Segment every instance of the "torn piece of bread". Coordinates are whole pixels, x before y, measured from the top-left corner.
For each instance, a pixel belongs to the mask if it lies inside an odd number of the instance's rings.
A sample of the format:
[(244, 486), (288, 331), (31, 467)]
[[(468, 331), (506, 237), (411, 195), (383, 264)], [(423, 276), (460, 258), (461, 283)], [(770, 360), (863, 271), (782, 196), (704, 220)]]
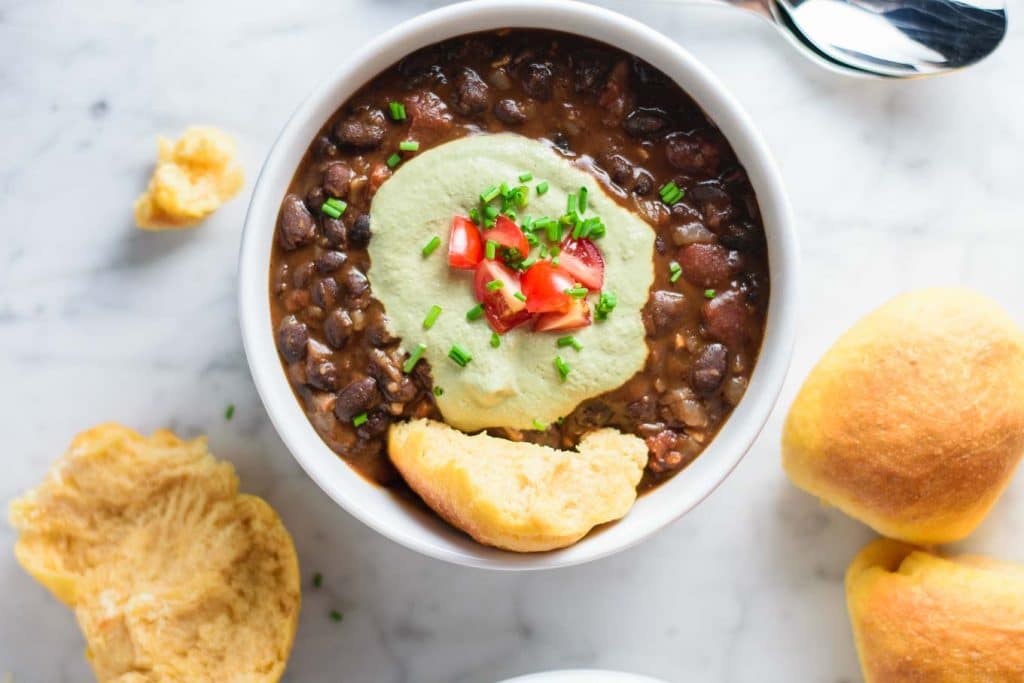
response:
[(163, 137), (158, 138), (158, 161), (146, 191), (135, 201), (134, 210), (137, 227), (147, 230), (163, 230), (184, 228), (194, 226), (211, 214), (240, 190), (244, 181), (243, 171), (235, 160), (236, 148), (231, 138), (216, 128), (204, 126), (188, 127), (179, 140), (173, 142)]
[(108, 423), (78, 435), (63, 458), (54, 465), (43, 484), (12, 503), (9, 517), (20, 534), (15, 551), (21, 566), (73, 609), (88, 643), (87, 653), (98, 681), (128, 683), (201, 680), (270, 682), (279, 680), (290, 651), (298, 619), (300, 592), (297, 558), (291, 538), (276, 514), (262, 499), (238, 494), (234, 467), (209, 455), (204, 438), (184, 442), (165, 430), (146, 438), (125, 427)]
[(1024, 681), (1024, 567), (981, 556), (941, 557), (896, 541), (881, 539), (862, 549), (846, 573), (847, 602), (865, 683), (1007, 683)]
[(647, 459), (647, 449), (642, 439), (607, 428), (584, 435), (577, 452), (556, 450), (549, 447), (493, 437), (483, 433), (470, 436), (437, 421), (423, 419), (391, 426), (388, 445), (390, 458), (411, 488), (440, 516), (481, 543), (518, 552), (546, 551), (571, 545), (587, 534), (594, 526), (624, 517), (636, 500), (636, 489)]

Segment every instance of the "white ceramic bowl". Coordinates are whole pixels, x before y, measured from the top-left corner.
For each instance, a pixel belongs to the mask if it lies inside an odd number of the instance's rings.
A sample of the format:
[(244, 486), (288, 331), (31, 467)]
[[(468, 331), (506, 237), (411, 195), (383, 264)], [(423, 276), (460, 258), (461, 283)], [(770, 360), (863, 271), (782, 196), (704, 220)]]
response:
[[(605, 9), (566, 0), (477, 0), (443, 8), (417, 17), (384, 34), (339, 67), (294, 113), (272, 148), (256, 184), (246, 220), (240, 255), (240, 320), (246, 353), (255, 384), (274, 426), (300, 465), (333, 500), (359, 519), (388, 538), (421, 553), (458, 564), (497, 569), (537, 569), (573, 565), (612, 554), (641, 541), (688, 511), (714, 490), (738, 463), (765, 424), (784, 379), (792, 349), (797, 308), (796, 295), (797, 247), (789, 209), (776, 168), (756, 127), (716, 78), (682, 47), (645, 25)], [(309, 422), (286, 379), (275, 346), (269, 306), (269, 263), (279, 205), (303, 154), (320, 127), (353, 92), (384, 69), (420, 47), (462, 34), (509, 26), (559, 30), (588, 36), (639, 56), (666, 73), (697, 101), (724, 133), (746, 169), (758, 197), (768, 242), (771, 294), (764, 345), (745, 396), (709, 447), (680, 474), (639, 500), (627, 517), (565, 549), (541, 554), (516, 554), (481, 546), (436, 517), (367, 482), (326, 446)]]
[(598, 670), (559, 670), (527, 675), (505, 680), (500, 683), (664, 683), (652, 678), (626, 673)]

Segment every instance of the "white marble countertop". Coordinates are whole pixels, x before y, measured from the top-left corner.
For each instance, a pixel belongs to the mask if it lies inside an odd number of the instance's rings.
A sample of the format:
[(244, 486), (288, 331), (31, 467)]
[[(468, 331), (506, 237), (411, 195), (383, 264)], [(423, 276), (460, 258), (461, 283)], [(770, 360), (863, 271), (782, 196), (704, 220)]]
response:
[[(269, 498), (295, 536), (305, 576), (321, 570), (325, 587), (305, 590), (302, 618), (286, 681), (482, 683), (541, 669), (582, 666), (628, 670), (673, 681), (850, 682), (860, 679), (843, 600), (842, 575), (846, 564), (872, 533), (789, 486), (779, 467), (780, 408), (738, 470), (708, 501), (653, 539), (616, 557), (573, 569), (531, 574), (492, 573), (459, 568), (426, 559), (384, 540), (339, 509), (300, 471), (268, 423), (245, 366), (235, 312), (236, 252), (249, 189), (198, 230), (179, 234), (145, 235), (132, 226), (131, 202), (147, 181), (157, 133), (177, 134), (188, 124), (209, 121), (237, 135), (251, 182), (273, 138), (299, 100), (364, 38), (436, 4), (417, 0), (319, 0), (266, 3), (0, 0), (0, 408), (4, 466), (0, 495), (4, 502), (39, 480), (78, 430), (113, 419), (146, 431), (166, 424), (186, 434), (208, 433), (213, 452), (236, 463), (245, 489)], [(1022, 186), (1024, 135), (1024, 27), (1018, 23), (997, 55), (968, 73), (906, 84), (840, 78), (802, 61), (769, 26), (741, 13), (630, 0), (607, 0), (681, 42), (713, 69), (751, 112), (778, 158), (798, 217), (803, 253), (803, 325), (781, 405), (785, 407), (814, 360), (840, 331), (891, 294), (920, 285), (966, 283), (988, 293), (1024, 321)], [(14, 533), (0, 525), (0, 680), (9, 671), (17, 682), (90, 681), (74, 617), (19, 569), (11, 555)], [(981, 529), (963, 547), (1024, 560), (1024, 480), (1017, 478)], [(222, 418), (228, 403), (238, 405), (233, 421)], [(345, 614), (341, 624), (327, 618), (334, 607)]]

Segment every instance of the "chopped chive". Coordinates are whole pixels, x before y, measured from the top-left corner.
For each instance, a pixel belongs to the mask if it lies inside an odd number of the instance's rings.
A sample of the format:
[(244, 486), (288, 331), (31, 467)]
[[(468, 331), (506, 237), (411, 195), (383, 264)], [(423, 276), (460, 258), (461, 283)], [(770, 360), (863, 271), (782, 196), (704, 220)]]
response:
[(386, 160), (386, 164), (391, 170), (398, 166), (401, 162), (401, 157), (398, 153), (394, 153)]
[(484, 310), (482, 304), (477, 304), (466, 313), (466, 317), (468, 321), (473, 321), (477, 320), (483, 316)]
[(521, 292), (515, 292), (513, 296), (517, 299), (522, 302), (526, 302), (526, 296)]
[(471, 354), (464, 348), (457, 344), (453, 344), (449, 351), (448, 356), (451, 360), (461, 367), (465, 367), (472, 359)]
[(423, 321), (423, 328), (428, 329), (432, 328), (442, 312), (442, 308), (437, 305), (433, 305), (426, 316)]
[(679, 263), (675, 261), (671, 261), (669, 264), (670, 278), (670, 282), (674, 283), (679, 280), (682, 274), (682, 269)]
[(339, 611), (335, 610), (331, 610), (329, 614), (331, 620), (335, 622), (342, 622), (343, 616)]
[(364, 424), (368, 421), (368, 414), (364, 412), (354, 417), (352, 421), (353, 426), (358, 427)]
[(439, 386), (435, 386), (433, 389), (433, 393), (436, 397), (440, 397), (444, 392), (443, 388)]
[(705, 298), (709, 299), (713, 299), (716, 295), (716, 290), (714, 289), (705, 289), (704, 294)]
[(582, 298), (586, 297), (589, 291), (586, 287), (580, 286), (574, 286), (574, 287), (566, 289), (565, 293), (574, 298)]
[(521, 269), (526, 270), (537, 262), (537, 258), (532, 256), (522, 261), (520, 265)]
[(415, 366), (422, 357), (427, 347), (422, 343), (418, 343), (413, 351), (403, 365), (403, 372), (407, 374), (411, 373)]
[(617, 299), (614, 293), (610, 292), (602, 292), (595, 307), (596, 317), (599, 320), (607, 320), (608, 314), (613, 311), (617, 303)]
[(316, 572), (313, 576), (312, 583), (315, 588), (321, 588), (323, 579), (321, 572)]
[(421, 248), (422, 255), (425, 257), (428, 256), (434, 252), (441, 244), (441, 240), (439, 236), (435, 235)]
[(583, 345), (571, 335), (558, 338), (557, 343), (557, 347), (563, 347), (570, 346), (577, 351), (582, 351)]
[(588, 191), (587, 187), (581, 187), (578, 194), (578, 211), (580, 214), (585, 213), (587, 207)]
[(560, 247), (556, 245), (551, 247), (550, 248), (549, 252), (552, 257), (555, 257), (559, 255), (561, 251)]
[(539, 258), (544, 259), (548, 257), (548, 249), (547, 245), (541, 245), (539, 252)]
[(525, 237), (528, 243), (531, 247), (539, 245), (539, 240), (535, 234), (531, 232), (525, 233)]
[(567, 205), (566, 214), (570, 216), (578, 212), (578, 196), (574, 193), (569, 193), (567, 197)]
[(551, 258), (551, 264), (555, 266), (559, 266), (560, 262), (560, 261), (559, 257), (555, 256), (556, 257)]
[(233, 417), (235, 410), (235, 404), (229, 404), (226, 408), (224, 414), (224, 419), (229, 422)]
[(490, 342), (491, 347), (496, 348), (500, 347), (501, 342), (500, 337), (497, 332), (492, 332)]
[(670, 181), (659, 189), (659, 195), (664, 203), (670, 205), (674, 204), (680, 200), (684, 195), (684, 191), (677, 186), (674, 181)]
[(485, 247), (485, 255), (486, 259), (491, 260), (495, 259), (498, 243), (491, 240), (487, 240)]
[(499, 188), (496, 186), (491, 186), (480, 194), (480, 199), (482, 203), (486, 204), (499, 196), (500, 192)]
[(494, 219), (499, 215), (500, 211), (496, 207), (488, 205), (489, 206), (484, 207), (484, 215), (489, 219)]
[(418, 151), (420, 144), (418, 141), (406, 140), (399, 143), (399, 150), (407, 152), (414, 152)]
[(406, 116), (405, 108), (403, 104), (392, 100), (389, 104), (389, 106), (391, 117), (394, 121), (400, 121), (405, 120)]
[(477, 208), (472, 208), (469, 212), (469, 217), (473, 223), (479, 225), (481, 221), (480, 220), (480, 214)]
[(562, 233), (562, 224), (558, 221), (551, 220), (546, 227), (547, 236), (549, 241), (557, 243), (561, 241)]
[(570, 367), (560, 356), (556, 356), (553, 362), (562, 382), (565, 382), (570, 372)]
[(546, 181), (542, 181), (536, 186), (536, 190), (538, 195), (544, 195), (549, 189), (549, 183)]
[(485, 286), (487, 290), (492, 292), (504, 288), (504, 282), (500, 280), (492, 280), (487, 282)]
[(342, 212), (333, 205), (328, 203), (329, 202), (324, 202), (321, 207), (321, 211), (326, 215), (332, 218), (336, 219), (341, 218)]
[(548, 425), (539, 419), (535, 418), (532, 423), (535, 430), (543, 431), (547, 429)]
[(519, 182), (527, 182), (533, 179), (533, 176), (531, 172), (524, 172), (518, 176)]

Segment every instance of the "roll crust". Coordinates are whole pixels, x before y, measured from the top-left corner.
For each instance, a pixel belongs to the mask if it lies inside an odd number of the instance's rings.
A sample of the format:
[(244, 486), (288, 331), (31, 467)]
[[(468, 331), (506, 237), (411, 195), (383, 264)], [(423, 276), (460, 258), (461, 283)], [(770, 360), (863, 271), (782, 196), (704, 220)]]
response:
[(854, 560), (846, 574), (847, 603), (865, 683), (1018, 683), (1024, 680), (1024, 567), (983, 557), (969, 556), (945, 558), (884, 538), (867, 546)]
[(437, 421), (423, 419), (391, 426), (389, 437), (389, 455), (407, 483), (437, 514), (481, 543), (518, 552), (544, 551), (571, 545), (587, 534), (595, 525), (622, 518), (632, 506), (647, 457), (644, 441), (608, 428), (589, 433), (580, 442), (577, 453), (524, 442), (514, 442), (483, 434), (470, 436)]
[(830, 348), (806, 380), (788, 414), (783, 437), (783, 465), (792, 482), (887, 536), (924, 546), (964, 538), (980, 523), (1006, 487), (1024, 452), (1024, 334), (1002, 309), (985, 297), (960, 289), (929, 289), (898, 296), (858, 322)]

